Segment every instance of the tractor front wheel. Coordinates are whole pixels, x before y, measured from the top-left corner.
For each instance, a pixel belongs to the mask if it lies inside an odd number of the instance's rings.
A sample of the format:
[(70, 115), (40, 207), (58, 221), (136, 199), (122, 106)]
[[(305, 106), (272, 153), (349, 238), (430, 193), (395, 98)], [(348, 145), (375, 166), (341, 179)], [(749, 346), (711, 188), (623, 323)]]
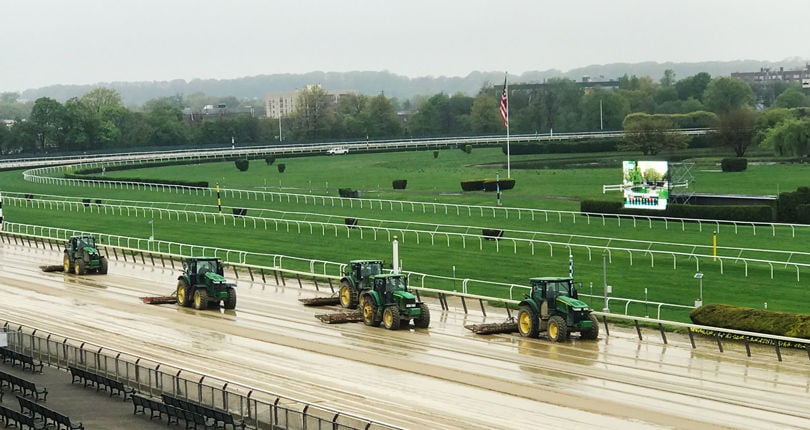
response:
[(230, 310), (235, 309), (237, 297), (235, 288), (231, 287), (227, 290), (228, 295), (226, 299), (224, 301), (224, 307), (226, 310)]
[(186, 283), (185, 279), (180, 279), (178, 282), (176, 292), (177, 303), (181, 306), (187, 307), (190, 305), (191, 297), (188, 284)]
[(84, 261), (80, 259), (77, 259), (74, 264), (74, 273), (77, 275), (84, 275), (86, 272), (86, 266)]
[(414, 325), (418, 328), (428, 328), (430, 321), (430, 312), (427, 304), (423, 303), (420, 306), (420, 316), (413, 319)]
[(73, 269), (71, 262), (70, 256), (66, 253), (65, 252), (63, 260), (64, 270), (65, 273), (70, 273)]
[(548, 335), (549, 339), (555, 342), (559, 342), (564, 341), (567, 337), (567, 326), (565, 321), (562, 317), (554, 315), (550, 318), (548, 324)]
[(352, 289), (347, 280), (342, 280), (339, 292), (340, 304), (343, 308), (351, 309), (355, 309), (357, 306), (357, 300), (353, 295)]
[(592, 328), (583, 330), (579, 333), (583, 339), (593, 340), (598, 338), (599, 330), (599, 323), (597, 318), (594, 314), (589, 314), (589, 319), (592, 324)]
[(206, 309), (208, 305), (208, 296), (206, 290), (203, 288), (197, 288), (193, 295), (193, 304), (195, 309), (200, 310)]
[(538, 337), (539, 331), (539, 323), (537, 314), (534, 309), (528, 306), (522, 306), (519, 311), (518, 318), (518, 330), (521, 336), (534, 338)]
[(107, 274), (108, 272), (108, 262), (106, 258), (101, 256), (100, 260), (100, 264), (98, 272), (100, 274)]
[(398, 330), (400, 327), (400, 315), (399, 308), (395, 306), (389, 306), (384, 309), (383, 314), (383, 323), (386, 329), (393, 330)]
[(372, 299), (366, 297), (363, 301), (362, 313), (363, 317), (363, 321), (365, 325), (375, 327), (379, 326), (380, 321), (376, 319), (376, 307)]

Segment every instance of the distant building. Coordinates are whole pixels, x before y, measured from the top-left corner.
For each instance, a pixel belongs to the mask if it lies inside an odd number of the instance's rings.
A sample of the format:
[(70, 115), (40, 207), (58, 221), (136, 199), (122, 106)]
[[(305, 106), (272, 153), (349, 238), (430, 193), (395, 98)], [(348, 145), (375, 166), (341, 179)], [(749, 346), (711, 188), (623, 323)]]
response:
[(810, 64), (807, 64), (804, 70), (784, 70), (783, 66), (776, 70), (772, 70), (769, 68), (762, 68), (756, 72), (732, 72), (730, 76), (744, 80), (750, 83), (767, 83), (773, 81), (778, 81), (804, 83), (802, 82), (810, 79)]
[[(265, 104), (266, 116), (269, 118), (278, 118), (292, 114), (296, 108), (298, 97), (302, 90), (283, 93), (272, 93), (265, 96)], [(332, 103), (337, 104), (340, 99), (347, 96), (358, 95), (357, 91), (339, 90), (328, 90), (326, 93)], [(314, 86), (307, 86), (308, 90)]]

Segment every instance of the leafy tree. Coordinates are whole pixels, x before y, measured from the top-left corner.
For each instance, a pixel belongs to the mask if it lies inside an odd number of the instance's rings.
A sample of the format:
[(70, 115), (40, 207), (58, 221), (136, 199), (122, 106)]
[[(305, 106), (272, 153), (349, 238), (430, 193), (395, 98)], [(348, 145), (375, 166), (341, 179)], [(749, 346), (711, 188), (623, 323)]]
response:
[[(581, 104), (582, 109), (580, 130), (600, 130), (600, 121), (602, 129), (609, 130), (618, 130), (622, 129), (622, 122), (629, 111), (629, 104), (623, 97), (612, 91), (608, 91), (601, 89), (596, 89), (583, 96)], [(600, 116), (600, 101), (601, 103), (601, 119)]]
[(703, 102), (703, 96), (707, 86), (711, 80), (711, 77), (708, 73), (702, 72), (678, 81), (674, 85), (680, 100), (687, 100), (691, 98), (700, 102)]
[(395, 137), (400, 135), (402, 131), (402, 126), (394, 106), (384, 95), (380, 94), (370, 99), (365, 110), (365, 116), (368, 122), (368, 135), (376, 137)]
[(749, 85), (741, 79), (729, 77), (718, 77), (709, 82), (704, 93), (704, 103), (708, 109), (719, 114), (720, 113), (727, 112), (745, 105), (753, 105), (754, 101), (753, 91)]
[(776, 108), (790, 108), (810, 106), (810, 101), (799, 85), (792, 85), (780, 94), (776, 98), (772, 106)]
[(121, 106), (121, 96), (113, 89), (99, 87), (92, 90), (83, 95), (79, 101), (94, 112), (99, 112), (102, 107), (113, 106)]
[(663, 76), (660, 81), (661, 86), (664, 87), (670, 87), (674, 85), (676, 81), (675, 76), (676, 78), (676, 76), (675, 72), (671, 69), (666, 69)]
[(616, 92), (625, 99), (629, 105), (630, 112), (640, 112), (653, 113), (655, 109), (655, 95), (657, 91), (656, 84), (648, 77), (635, 77), (637, 76), (628, 77), (625, 74), (619, 81), (619, 88)]
[(582, 95), (582, 88), (573, 80), (561, 78), (553, 78), (548, 80), (541, 90), (539, 103), (543, 122), (540, 127), (541, 132), (556, 129), (560, 131), (575, 131), (579, 126), (580, 103)]
[(9, 153), (10, 146), (12, 137), (9, 128), (4, 125), (5, 124), (0, 123), (0, 155), (4, 155)]
[(762, 143), (762, 147), (772, 148), (777, 156), (792, 156), (805, 157), (810, 155), (810, 118), (800, 119), (790, 118), (780, 122), (774, 127), (768, 130)]
[(334, 123), (334, 108), (329, 95), (322, 87), (316, 85), (308, 87), (299, 93), (296, 103), (296, 110), (292, 115), (292, 132), (299, 138), (305, 139), (328, 138)]
[(645, 155), (654, 155), (663, 150), (676, 149), (682, 149), (688, 147), (688, 141), (685, 135), (671, 132), (677, 128), (674, 122), (669, 118), (638, 113), (629, 115), (625, 118), (624, 125), (625, 136), (622, 143), (616, 146), (621, 151), (640, 151)]
[(55, 145), (63, 144), (63, 127), (65, 124), (66, 113), (64, 108), (58, 101), (45, 97), (36, 100), (32, 109), (30, 119), (39, 149), (44, 152), (46, 148), (46, 143), (51, 142)]
[(0, 119), (4, 119), (27, 118), (30, 114), (32, 107), (32, 103), (28, 102), (22, 102), (18, 101), (19, 97), (19, 93), (13, 92), (0, 93)]
[(146, 121), (150, 128), (151, 132), (149, 137), (148, 144), (154, 146), (178, 146), (185, 145), (188, 141), (188, 130), (182, 122), (182, 101), (179, 96), (162, 98), (149, 101), (146, 105), (148, 109), (146, 116)]
[(748, 147), (754, 143), (755, 127), (754, 128), (756, 114), (753, 108), (749, 106), (742, 106), (723, 113), (719, 114), (719, 122), (717, 130), (713, 135), (718, 146), (729, 148), (734, 151), (737, 157), (743, 157)]
[(470, 119), (470, 126), (472, 131), (477, 134), (494, 134), (504, 131), (504, 127), (499, 112), (499, 100), (490, 95), (481, 92), (474, 100), (471, 108)]

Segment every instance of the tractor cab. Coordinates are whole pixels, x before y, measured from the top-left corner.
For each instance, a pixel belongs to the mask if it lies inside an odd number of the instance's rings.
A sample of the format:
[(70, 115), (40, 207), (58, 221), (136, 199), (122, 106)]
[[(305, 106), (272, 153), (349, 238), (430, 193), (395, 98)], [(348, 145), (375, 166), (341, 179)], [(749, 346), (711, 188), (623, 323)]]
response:
[(236, 297), (235, 284), (227, 282), (224, 276), (224, 268), (218, 258), (188, 258), (183, 261), (183, 274), (178, 278), (177, 295), (178, 303), (182, 306), (192, 306), (196, 309), (204, 309), (208, 307), (217, 307), (223, 301), (225, 309), (234, 309), (236, 304)]
[(401, 291), (412, 297), (411, 293), (407, 293), (407, 277), (403, 275), (398, 275), (393, 274), (389, 275), (375, 276), (373, 289), (379, 293), (383, 299), (383, 303), (393, 303), (393, 294), (396, 292)]
[(350, 262), (350, 271), (349, 275), (352, 276), (355, 282), (359, 288), (363, 289), (368, 287), (368, 280), (373, 276), (381, 274), (382, 272), (383, 260), (354, 260)]
[(95, 241), (94, 237), (90, 236), (77, 236), (71, 238), (69, 248), (72, 250), (80, 250), (88, 247), (96, 249)]
[(206, 283), (206, 279), (210, 279), (212, 277), (206, 274), (219, 275), (219, 277), (224, 277), (224, 270), (218, 258), (198, 258), (196, 259), (188, 259), (183, 262), (183, 270), (192, 280), (191, 284), (202, 284)]
[(531, 287), (531, 297), (537, 301), (547, 300), (553, 303), (557, 297), (570, 297), (574, 299), (578, 299), (578, 295), (575, 287), (574, 287), (572, 278), (542, 277), (530, 279)]

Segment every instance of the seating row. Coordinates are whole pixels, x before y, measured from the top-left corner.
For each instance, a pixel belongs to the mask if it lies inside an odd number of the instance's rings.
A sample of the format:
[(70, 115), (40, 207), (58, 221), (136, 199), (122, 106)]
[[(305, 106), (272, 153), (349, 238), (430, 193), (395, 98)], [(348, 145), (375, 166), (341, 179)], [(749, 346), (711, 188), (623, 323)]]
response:
[(193, 428), (197, 430), (201, 424), (206, 429), (216, 425), (215, 421), (206, 419), (205, 417), (195, 412), (178, 407), (166, 404), (161, 401), (150, 398), (136, 393), (131, 396), (134, 408), (134, 414), (143, 413), (145, 416), (146, 410), (150, 410), (150, 420), (156, 418), (162, 418), (163, 414), (167, 416), (168, 424), (178, 424), (179, 420), (183, 420), (187, 429)]
[(17, 428), (22, 430), (29, 429), (37, 430), (45, 428), (46, 423), (42, 421), (36, 421), (33, 416), (25, 415), (18, 411), (9, 408), (3, 405), (0, 405), (0, 417), (2, 417), (4, 428), (12, 427)]
[(0, 356), (3, 360), (3, 362), (10, 362), (13, 366), (20, 365), (25, 370), (30, 370), (33, 372), (42, 372), (43, 364), (41, 361), (35, 361), (31, 356), (13, 351), (5, 347), (0, 347)]
[(84, 425), (80, 422), (76, 423), (72, 422), (68, 416), (46, 407), (43, 405), (25, 397), (17, 396), (20, 406), (20, 411), (22, 415), (30, 416), (36, 423), (38, 416), (44, 423), (44, 428), (54, 424), (58, 430), (63, 428), (67, 430), (84, 430)]
[(95, 387), (98, 392), (101, 388), (109, 389), (111, 397), (118, 394), (123, 395), (123, 400), (126, 401), (128, 396), (133, 395), (137, 391), (133, 388), (125, 386), (122, 382), (86, 369), (82, 369), (77, 367), (69, 366), (69, 370), (72, 376), (72, 383), (81, 382), (86, 387), (89, 385)]
[(184, 409), (189, 410), (215, 421), (219, 428), (219, 423), (222, 423), (221, 427), (225, 429), (227, 425), (231, 425), (234, 430), (237, 428), (244, 429), (246, 425), (244, 421), (236, 422), (234, 418), (229, 412), (207, 406), (202, 404), (166, 394), (162, 394), (162, 399), (164, 403)]
[(5, 372), (0, 371), (0, 387), (8, 387), (12, 389), (12, 391), (23, 393), (23, 396), (34, 396), (38, 402), (40, 400), (45, 401), (48, 393), (46, 387), (37, 387), (35, 383)]

